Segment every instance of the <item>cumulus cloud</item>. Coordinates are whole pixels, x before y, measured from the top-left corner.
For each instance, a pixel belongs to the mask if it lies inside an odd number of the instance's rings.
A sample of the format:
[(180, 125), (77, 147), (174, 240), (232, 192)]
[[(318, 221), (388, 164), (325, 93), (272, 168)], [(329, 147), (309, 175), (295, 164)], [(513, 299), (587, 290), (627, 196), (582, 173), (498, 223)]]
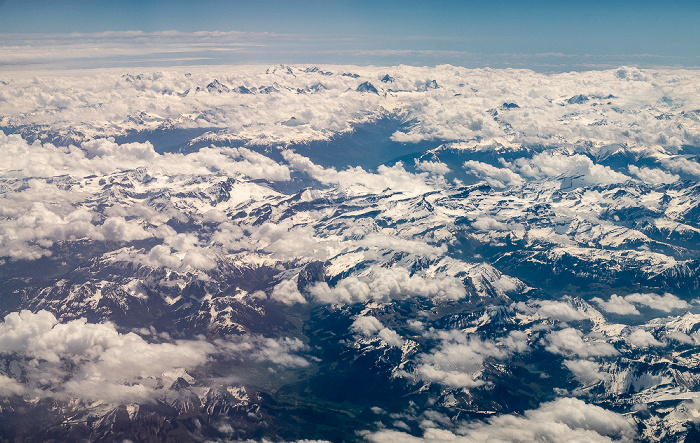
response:
[(667, 312), (680, 309), (687, 309), (690, 305), (685, 301), (672, 294), (668, 293), (661, 296), (653, 293), (634, 293), (623, 297), (613, 294), (611, 295), (610, 299), (606, 301), (598, 297), (591, 299), (600, 306), (603, 311), (613, 313), (625, 315), (639, 315), (640, 313), (634, 305), (643, 306), (656, 310)]
[(0, 376), (0, 396), (20, 395), (36, 398), (49, 397), (64, 401), (75, 400), (86, 402), (123, 403), (148, 402), (163, 398), (172, 384), (180, 377), (191, 378), (188, 372), (201, 367), (217, 355), (219, 359), (261, 363), (283, 368), (308, 366), (308, 361), (298, 354), (306, 350), (306, 345), (296, 338), (268, 338), (252, 335), (222, 339), (211, 342), (200, 340), (170, 340), (153, 343), (134, 333), (119, 333), (112, 323), (89, 323), (83, 318), (61, 324), (52, 313), (45, 311), (34, 313), (24, 311), (8, 314), (0, 325), (0, 359), (7, 361), (6, 368), (15, 368)]
[(351, 324), (351, 329), (356, 333), (366, 337), (376, 336), (391, 346), (400, 347), (403, 345), (403, 340), (399, 334), (392, 329), (384, 327), (384, 326), (376, 317), (370, 316), (360, 316)]
[[(183, 256), (167, 259), (171, 267), (177, 258), (186, 266), (210, 270), (214, 265), (211, 254), (201, 250), (180, 247), (172, 243), (173, 233), (164, 233), (161, 225), (154, 233), (147, 229), (149, 224), (161, 224), (171, 218), (186, 221), (183, 211), (198, 213), (197, 206), (173, 204), (173, 194), (162, 191), (183, 184), (193, 197), (207, 198), (206, 192), (228, 192), (217, 188), (216, 178), (241, 175), (255, 179), (289, 180), (289, 168), (263, 155), (244, 148), (204, 148), (192, 154), (157, 154), (150, 143), (132, 143), (118, 144), (110, 140), (98, 139), (84, 142), (79, 149), (73, 146), (62, 148), (36, 142), (31, 145), (16, 135), (0, 134), (0, 148), (9, 152), (0, 159), (0, 175), (7, 178), (25, 180), (27, 184), (4, 196), (9, 208), (3, 211), (4, 219), (0, 221), (0, 255), (16, 259), (34, 259), (51, 254), (50, 247), (57, 242), (91, 239), (96, 241), (129, 242), (159, 236)], [(262, 186), (248, 183), (239, 187), (252, 198), (275, 192), (261, 191)], [(296, 227), (292, 237), (314, 239), (312, 233)], [(282, 243), (265, 245), (281, 255), (290, 248)], [(179, 174), (201, 174), (204, 178), (198, 182), (175, 177)], [(241, 192), (225, 195), (234, 205)], [(200, 217), (211, 218), (211, 209), (204, 207)], [(145, 261), (154, 263), (158, 257), (146, 257)], [(153, 251), (160, 257), (165, 256), (165, 250)], [(94, 199), (108, 204), (95, 206)], [(207, 184), (206, 178), (211, 178), (214, 186)], [(223, 213), (219, 212), (218, 220), (223, 221)], [(152, 198), (161, 194), (164, 198)]]
[(689, 304), (685, 301), (670, 293), (666, 293), (662, 296), (651, 293), (636, 293), (625, 296), (626, 301), (665, 312), (670, 312), (679, 309), (685, 309), (689, 307)]
[(415, 158), (415, 164), (416, 168), (422, 171), (427, 172), (438, 175), (443, 175), (451, 172), (449, 166), (442, 162), (438, 161), (431, 161), (427, 160), (421, 161)]
[(528, 410), (522, 415), (499, 415), (482, 422), (478, 421), (462, 423), (457, 429), (451, 430), (434, 427), (427, 428), (421, 438), (393, 430), (385, 430), (366, 434), (366, 438), (374, 443), (413, 442), (439, 442), (472, 443), (491, 441), (507, 441), (530, 442), (539, 441), (551, 443), (564, 441), (607, 442), (617, 441), (631, 443), (636, 435), (635, 426), (622, 415), (574, 398), (561, 398), (551, 402), (543, 403), (536, 409)]
[(297, 287), (297, 283), (296, 279), (292, 279), (284, 280), (276, 285), (273, 289), (270, 295), (271, 299), (282, 303), (288, 305), (299, 303), (302, 304), (306, 303), (306, 299), (299, 291)]
[(519, 302), (515, 305), (518, 310), (528, 315), (532, 315), (541, 318), (546, 318), (563, 322), (577, 321), (589, 318), (589, 315), (583, 311), (575, 308), (571, 303), (571, 297), (565, 296), (562, 301), (548, 300), (542, 300), (532, 299), (526, 302)]
[(366, 336), (371, 335), (379, 331), (383, 328), (383, 324), (374, 316), (360, 316), (355, 320), (351, 326), (351, 329), (356, 332)]
[(628, 168), (629, 172), (644, 182), (652, 184), (669, 184), (681, 179), (678, 175), (668, 173), (660, 169), (654, 169), (643, 167), (638, 167), (634, 165), (629, 165)]
[(593, 340), (588, 340), (584, 341), (582, 332), (572, 328), (564, 329), (550, 332), (546, 338), (546, 350), (553, 353), (569, 357), (576, 356), (582, 357), (605, 356), (611, 356), (619, 354), (612, 345), (601, 341)]
[(336, 303), (349, 304), (371, 300), (384, 301), (414, 297), (427, 297), (441, 299), (457, 300), (466, 297), (466, 290), (463, 283), (459, 279), (448, 276), (433, 277), (416, 274), (411, 275), (405, 268), (401, 267), (384, 268), (380, 267), (373, 267), (362, 276), (350, 276), (340, 280), (332, 288), (327, 282), (320, 282), (313, 285), (308, 288), (309, 293), (318, 301), (324, 303)]
[(541, 300), (534, 303), (538, 306), (536, 313), (542, 317), (564, 322), (582, 320), (587, 318), (583, 313), (575, 309), (568, 303), (549, 300)]
[(663, 346), (663, 343), (659, 341), (648, 331), (641, 329), (636, 329), (625, 338), (631, 345), (636, 347), (643, 348), (654, 346)]
[(54, 212), (41, 202), (35, 202), (28, 205), (18, 207), (11, 219), (0, 222), (0, 256), (6, 256), (15, 259), (34, 259), (44, 256), (51, 255), (50, 247), (56, 242), (86, 238), (99, 241), (127, 242), (135, 240), (141, 240), (153, 236), (134, 220), (128, 221), (122, 217), (108, 217), (100, 224), (90, 212), (82, 209), (73, 210), (64, 216)]
[(503, 359), (511, 355), (515, 352), (523, 352), (528, 349), (527, 340), (527, 335), (518, 331), (512, 333), (498, 341), (483, 340), (477, 336), (468, 335), (460, 331), (431, 331), (427, 334), (439, 340), (439, 345), (430, 352), (419, 355), (414, 375), (421, 380), (439, 383), (443, 385), (458, 388), (467, 388), (480, 386), (485, 383), (480, 377), (484, 368), (484, 362), (488, 359)]
[(570, 177), (575, 178), (583, 184), (608, 184), (624, 182), (630, 179), (629, 177), (613, 170), (609, 167), (593, 163), (589, 157), (579, 154), (570, 155), (558, 152), (542, 152), (529, 159), (519, 159), (515, 161), (521, 175), (537, 179), (542, 178), (565, 177)]
[(322, 183), (337, 186), (345, 191), (362, 193), (371, 192), (380, 192), (388, 189), (401, 191), (408, 195), (419, 195), (436, 189), (431, 180), (428, 173), (413, 174), (405, 170), (403, 164), (399, 162), (392, 166), (380, 165), (376, 173), (366, 172), (361, 166), (338, 171), (333, 168), (324, 168), (315, 164), (305, 157), (290, 150), (283, 150), (282, 155), (293, 169), (303, 172)]
[(171, 153), (158, 154), (150, 142), (119, 144), (103, 137), (84, 142), (79, 146), (57, 147), (49, 143), (43, 144), (36, 142), (30, 145), (18, 135), (6, 135), (0, 130), (0, 148), (9, 154), (0, 159), (0, 171), (4, 176), (16, 178), (25, 177), (52, 177), (67, 174), (77, 177), (108, 174), (113, 172), (133, 170), (139, 167), (145, 167), (152, 174), (188, 173), (242, 175), (255, 179), (259, 178), (284, 181), (290, 179), (290, 172), (287, 166), (276, 162), (268, 157), (245, 148), (225, 147), (203, 148), (187, 155)]
[(508, 186), (515, 186), (522, 185), (524, 182), (523, 178), (515, 172), (507, 168), (500, 168), (478, 161), (470, 160), (463, 163), (463, 168), (475, 174), (486, 181), (490, 185), (498, 188), (502, 188)]
[(602, 310), (606, 312), (624, 315), (639, 315), (639, 312), (630, 301), (616, 294), (612, 294), (608, 302), (598, 297), (593, 298), (592, 301), (599, 305)]
[(588, 384), (606, 380), (608, 378), (606, 374), (601, 372), (600, 364), (592, 361), (578, 359), (580, 360), (564, 360), (563, 365), (569, 369), (576, 379), (581, 383)]
[(255, 362), (269, 364), (285, 368), (307, 367), (310, 364), (308, 360), (298, 354), (309, 349), (302, 341), (297, 338), (284, 337), (278, 338), (265, 337), (254, 335), (246, 335), (239, 337), (231, 337), (224, 340), (219, 339), (214, 342), (217, 348), (216, 351), (222, 359), (235, 359), (242, 362)]
[(673, 171), (682, 173), (690, 175), (696, 177), (700, 177), (700, 163), (683, 157), (673, 157), (671, 158), (665, 158), (661, 160), (662, 165)]
[(164, 391), (174, 380), (172, 374), (182, 370), (189, 370), (205, 363), (210, 355), (216, 351), (213, 345), (200, 340), (182, 340), (166, 343), (150, 343), (134, 333), (124, 334), (117, 332), (113, 324), (91, 324), (82, 319), (60, 324), (53, 315), (45, 311), (34, 313), (24, 311), (7, 315), (0, 327), (0, 353), (5, 359), (19, 361), (23, 375), (22, 390), (5, 379), (4, 390), (38, 397), (52, 397), (63, 400), (74, 398), (86, 401), (123, 402), (149, 401), (164, 395)]

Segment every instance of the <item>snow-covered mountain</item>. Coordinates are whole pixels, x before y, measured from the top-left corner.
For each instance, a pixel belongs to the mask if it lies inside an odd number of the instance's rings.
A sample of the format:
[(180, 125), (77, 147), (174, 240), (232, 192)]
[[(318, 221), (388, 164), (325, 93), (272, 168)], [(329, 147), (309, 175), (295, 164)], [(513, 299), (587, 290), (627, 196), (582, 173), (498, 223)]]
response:
[(6, 439), (31, 440), (234, 441), (247, 439), (404, 441), (413, 436), (427, 441), (509, 439), (510, 431), (551, 440), (680, 441), (697, 437), (699, 308), (696, 298), (700, 281), (700, 111), (697, 72), (619, 70), (547, 75), (526, 71), (396, 67), (391, 68), (278, 66), (146, 73), (103, 72), (77, 77), (56, 74), (30, 79), (5, 77), (0, 85), (0, 309), (0, 435)]

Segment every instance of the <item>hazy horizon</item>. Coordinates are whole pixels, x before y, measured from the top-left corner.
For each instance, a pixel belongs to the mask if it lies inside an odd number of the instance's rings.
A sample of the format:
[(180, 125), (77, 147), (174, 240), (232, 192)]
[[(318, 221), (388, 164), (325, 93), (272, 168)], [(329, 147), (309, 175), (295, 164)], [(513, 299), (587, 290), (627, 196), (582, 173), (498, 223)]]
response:
[(523, 3), (511, 1), (479, 2), (408, 2), (399, 7), (388, 1), (343, 3), (310, 1), (291, 3), (277, 1), (251, 2), (206, 1), (195, 4), (155, 1), (117, 3), (98, 1), (89, 4), (73, 1), (57, 3), (41, 1), (27, 3), (7, 0), (0, 2), (0, 65), (5, 69), (27, 68), (56, 69), (145, 66), (162, 67), (185, 65), (295, 64), (414, 65), (432, 66), (446, 64), (468, 67), (525, 68), (541, 72), (604, 69), (626, 65), (644, 68), (700, 66), (700, 38), (695, 25), (700, 15), (700, 3), (680, 1), (668, 3), (622, 1), (611, 4), (599, 1), (550, 3), (541, 1)]

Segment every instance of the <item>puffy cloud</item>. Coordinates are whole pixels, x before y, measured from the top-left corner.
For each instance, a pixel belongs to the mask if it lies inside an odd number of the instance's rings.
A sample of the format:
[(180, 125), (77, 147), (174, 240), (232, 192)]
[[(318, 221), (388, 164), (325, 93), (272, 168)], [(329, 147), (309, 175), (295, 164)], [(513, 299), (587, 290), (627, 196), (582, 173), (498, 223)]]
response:
[(284, 280), (276, 285), (273, 289), (270, 295), (270, 299), (289, 305), (298, 303), (303, 304), (307, 302), (304, 296), (298, 291), (296, 277), (295, 279)]
[(634, 306), (634, 305), (624, 298), (615, 294), (611, 294), (609, 301), (606, 301), (598, 297), (593, 298), (592, 301), (598, 304), (603, 311), (611, 313), (626, 315), (640, 315), (639, 311)]
[(384, 326), (376, 317), (370, 316), (360, 316), (351, 324), (351, 330), (366, 337), (376, 336), (391, 346), (400, 347), (403, 345), (403, 340), (397, 332)]
[(543, 300), (536, 303), (539, 306), (536, 313), (543, 317), (564, 322), (582, 320), (587, 317), (581, 312), (575, 309), (568, 303), (547, 300)]
[(352, 276), (339, 280), (333, 288), (325, 282), (316, 283), (308, 288), (309, 293), (318, 301), (324, 303), (336, 303), (349, 304), (371, 300), (384, 301), (420, 296), (434, 298), (456, 300), (466, 297), (466, 290), (463, 283), (459, 279), (448, 276), (432, 277), (416, 274), (412, 275), (405, 269), (401, 267), (384, 268), (380, 267), (373, 267), (362, 276)]
[(399, 162), (392, 166), (380, 165), (375, 173), (370, 173), (359, 167), (350, 168), (339, 171), (333, 168), (324, 168), (315, 164), (305, 157), (290, 150), (283, 150), (282, 155), (292, 168), (305, 173), (322, 183), (336, 185), (345, 191), (362, 193), (383, 191), (387, 189), (401, 191), (408, 195), (419, 195), (436, 189), (427, 173), (413, 174), (405, 170), (403, 164)]
[(522, 185), (524, 182), (523, 178), (515, 172), (507, 168), (500, 168), (478, 161), (470, 160), (463, 163), (463, 168), (486, 180), (489, 185), (500, 188), (507, 186), (515, 186)]
[(269, 338), (253, 335), (220, 339), (213, 342), (199, 340), (169, 340), (164, 342), (152, 343), (133, 333), (119, 333), (111, 323), (92, 324), (81, 318), (60, 324), (53, 314), (46, 311), (34, 313), (23, 311), (9, 314), (0, 325), (0, 358), (10, 363), (4, 366), (11, 369), (5, 374), (0, 374), (0, 396), (22, 395), (30, 397), (50, 397), (60, 400), (76, 400), (85, 402), (124, 403), (146, 402), (164, 398), (170, 386), (180, 377), (192, 378), (187, 372), (201, 367), (215, 356), (220, 359), (266, 364), (282, 368), (304, 367), (309, 365), (308, 361), (297, 354), (306, 350), (306, 345), (296, 338)]
[[(198, 340), (182, 340), (169, 343), (150, 343), (134, 333), (123, 334), (118, 332), (112, 324), (91, 324), (82, 319), (60, 324), (53, 315), (43, 310), (35, 314), (28, 311), (8, 314), (0, 326), (0, 353), (5, 359), (18, 361), (22, 369), (23, 377), (22, 386), (26, 395), (44, 397), (53, 397), (64, 400), (75, 398), (85, 401), (126, 402), (149, 401), (163, 395), (169, 384), (175, 381), (172, 374), (204, 364), (215, 349), (211, 344)], [(22, 393), (18, 386), (3, 379), (4, 392)]]
[(651, 293), (636, 293), (625, 296), (626, 301), (640, 305), (646, 306), (653, 309), (668, 312), (679, 309), (685, 309), (689, 307), (689, 304), (685, 301), (672, 294), (667, 293), (662, 296)]
[(370, 316), (360, 316), (351, 324), (351, 329), (356, 332), (366, 336), (374, 334), (382, 329), (383, 329), (383, 325), (376, 317)]
[(447, 249), (446, 245), (436, 246), (432, 245), (421, 239), (407, 239), (396, 236), (386, 235), (378, 233), (371, 233), (364, 236), (362, 239), (355, 242), (357, 246), (373, 249), (382, 249), (407, 252), (412, 254), (429, 256), (427, 257), (443, 255)]
[(640, 313), (634, 305), (645, 306), (657, 310), (668, 312), (680, 309), (687, 309), (690, 305), (685, 301), (672, 294), (667, 293), (662, 296), (651, 293), (635, 293), (622, 297), (612, 293), (608, 302), (598, 297), (591, 299), (596, 303), (606, 312), (627, 315), (639, 315)]
[(43, 144), (36, 142), (31, 145), (17, 135), (6, 135), (0, 130), (0, 149), (8, 153), (0, 161), (0, 173), (5, 176), (17, 178), (22, 177), (52, 177), (67, 174), (76, 177), (107, 174), (119, 171), (133, 170), (139, 167), (146, 167), (151, 174), (186, 174), (190, 173), (211, 174), (244, 175), (254, 179), (259, 178), (284, 181), (290, 179), (290, 172), (287, 166), (276, 162), (268, 157), (246, 148), (220, 147), (203, 148), (187, 155), (170, 153), (158, 154), (150, 142), (119, 144), (111, 140), (103, 138), (83, 142), (80, 146), (57, 147), (49, 143)]
[(570, 370), (576, 379), (582, 383), (587, 384), (606, 380), (608, 376), (600, 371), (600, 364), (587, 360), (565, 360), (562, 364)]
[[(665, 70), (645, 71), (636, 82), (615, 76), (615, 70), (561, 74), (544, 74), (523, 70), (468, 69), (444, 65), (435, 67), (402, 67), (393, 75), (396, 80), (385, 87), (395, 92), (381, 95), (347, 93), (365, 81), (371, 81), (383, 92), (389, 92), (377, 81), (387, 70), (382, 67), (352, 67), (361, 78), (341, 76), (334, 67), (325, 68), (337, 74), (327, 76), (298, 67), (263, 69), (259, 67), (238, 67), (235, 71), (211, 66), (176, 68), (127, 76), (99, 71), (89, 74), (38, 75), (15, 79), (0, 91), (0, 114), (13, 123), (19, 119), (35, 124), (104, 135), (117, 135), (123, 127), (139, 130), (167, 127), (184, 128), (228, 128), (232, 139), (279, 144), (329, 138), (367, 120), (395, 112), (413, 123), (410, 128), (396, 131), (391, 138), (404, 144), (429, 139), (443, 140), (476, 141), (483, 146), (531, 144), (547, 146), (577, 143), (581, 140), (593, 141), (597, 147), (617, 143), (674, 146), (689, 144), (698, 137), (697, 123), (684, 116), (698, 107), (697, 100), (692, 99), (692, 85), (697, 83), (697, 73)], [(184, 37), (182, 33), (169, 39), (161, 35), (143, 34), (137, 38), (171, 48), (174, 42), (191, 39), (219, 45), (217, 38), (236, 39), (232, 34), (216, 37), (197, 34)], [(230, 91), (225, 93), (207, 92), (205, 86), (215, 80)], [(91, 52), (104, 45), (83, 43), (70, 54)], [(426, 79), (435, 79), (441, 88), (416, 90), (416, 85), (426, 85)], [(573, 94), (588, 97), (585, 103), (571, 105), (566, 102)], [(27, 50), (26, 43), (3, 48), (17, 56), (18, 49)], [(43, 49), (42, 59), (55, 56), (57, 48)], [(269, 48), (285, 43), (282, 37), (264, 35), (276, 41)], [(254, 94), (233, 93), (238, 86), (244, 86)], [(323, 82), (323, 92), (314, 93), (311, 86)], [(272, 94), (257, 93), (273, 84)], [(503, 107), (503, 103), (516, 103), (519, 108)], [(129, 46), (142, 51), (143, 44)], [(171, 50), (158, 49), (160, 55)], [(221, 134), (211, 134), (212, 141)]]
[(377, 333), (378, 337), (391, 346), (397, 347), (401, 347), (404, 342), (400, 335), (395, 331), (388, 328), (384, 328)]
[(25, 393), (25, 388), (23, 384), (16, 380), (7, 376), (0, 374), (0, 397), (8, 397), (16, 395), (21, 395)]
[(449, 173), (451, 171), (448, 165), (439, 161), (431, 161), (427, 160), (421, 161), (415, 158), (415, 164), (416, 168), (422, 171), (432, 173), (430, 174), (443, 175)]
[(182, 266), (188, 268), (192, 268), (206, 270), (210, 270), (216, 267), (216, 262), (211, 258), (201, 252), (193, 250), (189, 250), (191, 251), (186, 252), (182, 260)]
[(104, 240), (122, 242), (127, 241), (140, 240), (151, 237), (153, 235), (146, 231), (139, 225), (135, 222), (126, 221), (123, 217), (108, 217), (98, 229)]
[(569, 155), (565, 153), (557, 152), (542, 152), (529, 159), (522, 158), (515, 161), (521, 175), (534, 178), (569, 177), (574, 178), (585, 184), (608, 184), (624, 182), (630, 179), (629, 177), (613, 170), (610, 167), (596, 164), (588, 157), (580, 154)]
[(131, 262), (155, 268), (161, 267), (184, 271), (195, 269), (210, 270), (216, 267), (216, 251), (195, 245), (194, 242), (198, 242), (198, 238), (190, 234), (178, 234), (173, 236), (166, 237), (166, 244), (157, 245), (148, 250), (136, 250), (132, 248), (122, 248), (109, 256), (109, 260), (117, 262), (122, 261)]
[(86, 210), (81, 209), (73, 210), (66, 215), (62, 216), (48, 208), (44, 203), (35, 202), (28, 206), (16, 208), (13, 218), (0, 222), (0, 256), (6, 256), (16, 259), (34, 259), (51, 254), (49, 248), (56, 242), (86, 238), (101, 241), (129, 242), (135, 240), (141, 240), (153, 236), (136, 221), (132, 220), (128, 221), (122, 217), (107, 217), (102, 224), (93, 223), (95, 216)]
[(637, 329), (624, 338), (633, 346), (643, 348), (653, 346), (663, 346), (663, 343), (659, 341), (648, 331), (641, 329)]
[(690, 336), (679, 331), (666, 331), (665, 336), (669, 339), (674, 340), (680, 343), (687, 344), (692, 344), (694, 343), (693, 338), (690, 337)]
[(492, 217), (486, 216), (482, 216), (475, 219), (471, 224), (474, 228), (485, 231), (500, 230), (508, 230), (508, 224), (499, 221)]
[(643, 167), (640, 168), (634, 165), (629, 165), (628, 168), (629, 172), (644, 182), (654, 184), (669, 184), (681, 179), (678, 175), (667, 173), (660, 169), (654, 169)]
[(553, 443), (566, 441), (605, 442), (617, 441), (631, 443), (636, 435), (635, 426), (622, 415), (574, 398), (561, 398), (551, 402), (543, 403), (536, 409), (528, 410), (522, 415), (499, 415), (482, 422), (478, 421), (462, 423), (457, 429), (452, 430), (430, 427), (425, 430), (421, 439), (402, 432), (391, 430), (386, 430), (365, 434), (368, 440), (375, 443), (410, 442), (440, 442), (473, 443), (490, 441), (531, 442), (537, 441)]
[(477, 336), (472, 336), (459, 331), (431, 331), (428, 335), (434, 335), (439, 341), (439, 345), (429, 353), (419, 354), (415, 372), (415, 376), (424, 381), (435, 382), (448, 386), (458, 388), (467, 388), (480, 386), (485, 383), (480, 377), (483, 369), (485, 360), (489, 358), (498, 359), (503, 359), (509, 356), (514, 352), (523, 352), (528, 349), (527, 336), (520, 332), (515, 332), (505, 337), (499, 341), (483, 340)]
[(684, 173), (696, 177), (700, 177), (700, 163), (683, 157), (674, 157), (670, 158), (666, 158), (659, 160), (663, 165), (672, 171)]
[(217, 348), (216, 352), (224, 359), (233, 359), (245, 362), (251, 361), (261, 363), (270, 364), (284, 368), (290, 368), (305, 367), (309, 366), (308, 360), (296, 354), (308, 350), (308, 348), (302, 341), (297, 338), (284, 337), (278, 338), (265, 337), (254, 335), (246, 335), (239, 337), (231, 337), (224, 340), (216, 340), (214, 343)]
[[(235, 252), (243, 250), (265, 253), (278, 260), (292, 260), (296, 259), (307, 260), (322, 260), (328, 258), (339, 246), (337, 240), (322, 238), (316, 235), (314, 227), (310, 225), (295, 225), (291, 219), (286, 219), (275, 223), (267, 222), (257, 226), (248, 224), (236, 224), (225, 222), (219, 225), (216, 231), (211, 235), (210, 244), (215, 245), (221, 245), (226, 251)], [(314, 219), (314, 213), (305, 213), (310, 219)]]
[(546, 350), (553, 353), (570, 357), (573, 356), (586, 357), (599, 356), (611, 356), (619, 354), (612, 345), (601, 341), (584, 341), (582, 332), (572, 328), (567, 328), (561, 330), (553, 331), (549, 333), (546, 339)]
[(516, 305), (517, 309), (526, 314), (536, 316), (540, 318), (547, 318), (563, 322), (583, 320), (590, 317), (586, 313), (574, 308), (568, 300), (570, 299), (567, 295), (563, 301), (547, 300), (529, 300), (527, 303), (519, 301)]

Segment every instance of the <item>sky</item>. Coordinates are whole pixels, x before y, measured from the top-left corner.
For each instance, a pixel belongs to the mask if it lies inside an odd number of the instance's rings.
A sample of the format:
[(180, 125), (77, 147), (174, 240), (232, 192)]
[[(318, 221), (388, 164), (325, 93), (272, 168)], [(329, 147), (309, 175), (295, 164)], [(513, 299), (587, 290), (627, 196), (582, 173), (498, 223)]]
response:
[[(700, 15), (700, 1), (664, 1), (630, 0), (608, 1), (589, 0), (569, 1), (419, 1), (359, 0), (355, 1), (311, 0), (293, 2), (277, 0), (237, 1), (209, 0), (195, 2), (152, 0), (103, 1), (0, 0), (0, 45), (7, 47), (36, 46), (40, 42), (20, 39), (16, 34), (92, 34), (110, 31), (140, 31), (146, 36), (172, 30), (181, 33), (181, 55), (164, 58), (208, 60), (212, 63), (286, 62), (291, 63), (406, 64), (429, 65), (450, 63), (474, 67), (529, 67), (541, 70), (559, 67), (602, 67), (626, 64), (641, 66), (700, 66), (700, 33), (696, 30)], [(182, 35), (201, 31), (240, 32), (235, 57), (220, 48), (216, 56), (189, 50)], [(118, 60), (114, 63), (163, 61), (164, 57), (157, 52), (147, 57)], [(63, 46), (83, 42), (86, 37), (72, 35), (72, 41), (60, 39)]]

